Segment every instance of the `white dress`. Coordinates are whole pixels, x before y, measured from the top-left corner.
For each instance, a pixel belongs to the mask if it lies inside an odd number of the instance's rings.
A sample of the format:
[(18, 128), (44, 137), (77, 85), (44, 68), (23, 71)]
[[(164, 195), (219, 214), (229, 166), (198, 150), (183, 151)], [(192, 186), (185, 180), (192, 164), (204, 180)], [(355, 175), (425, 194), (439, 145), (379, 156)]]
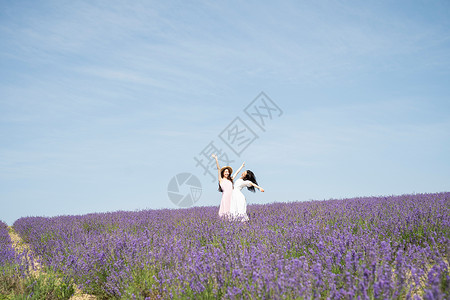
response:
[(230, 214), (233, 219), (238, 219), (246, 222), (249, 218), (246, 212), (247, 206), (246, 200), (244, 194), (240, 191), (245, 187), (251, 187), (251, 182), (247, 180), (245, 182), (241, 177), (234, 183), (234, 187), (232, 193), (230, 207)]

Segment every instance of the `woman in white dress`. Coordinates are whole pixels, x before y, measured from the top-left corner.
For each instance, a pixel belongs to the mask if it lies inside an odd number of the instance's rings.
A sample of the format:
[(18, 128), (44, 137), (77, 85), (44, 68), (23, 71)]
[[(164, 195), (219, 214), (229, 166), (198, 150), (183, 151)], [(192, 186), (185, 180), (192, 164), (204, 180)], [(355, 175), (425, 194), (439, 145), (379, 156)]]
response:
[(257, 188), (262, 192), (264, 192), (264, 189), (257, 185), (257, 181), (253, 172), (249, 170), (245, 170), (242, 174), (240, 178), (234, 183), (230, 206), (230, 214), (233, 219), (244, 221), (248, 221), (248, 216), (246, 212), (247, 206), (246, 200), (244, 195), (241, 191), (245, 186), (248, 190), (255, 193), (255, 188)]

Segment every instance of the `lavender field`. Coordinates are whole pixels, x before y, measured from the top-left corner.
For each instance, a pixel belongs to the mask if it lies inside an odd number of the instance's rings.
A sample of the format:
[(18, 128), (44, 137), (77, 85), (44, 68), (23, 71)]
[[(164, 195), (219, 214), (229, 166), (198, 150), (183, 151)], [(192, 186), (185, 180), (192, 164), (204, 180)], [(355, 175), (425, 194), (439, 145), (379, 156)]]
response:
[[(62, 216), (50, 218), (36, 217), (21, 218), (14, 223), (14, 229), (30, 247), (39, 263), (47, 270), (75, 284), (84, 292), (102, 299), (244, 299), (450, 299), (449, 257), (450, 253), (450, 193), (437, 193), (384, 197), (356, 198), (352, 199), (252, 205), (248, 207), (250, 222), (232, 222), (217, 218), (217, 207), (204, 207), (188, 209), (101, 213), (78, 216)], [(9, 248), (2, 245), (1, 264), (5, 259), (18, 264)]]

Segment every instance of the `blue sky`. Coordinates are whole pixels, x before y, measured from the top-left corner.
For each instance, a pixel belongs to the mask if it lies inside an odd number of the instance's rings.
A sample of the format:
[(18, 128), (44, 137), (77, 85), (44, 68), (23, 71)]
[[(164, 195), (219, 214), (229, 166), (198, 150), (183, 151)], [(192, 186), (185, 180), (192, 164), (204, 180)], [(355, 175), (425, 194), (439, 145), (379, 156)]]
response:
[(219, 206), (221, 196), (216, 183), (204, 175), (193, 159), (211, 141), (220, 141), (218, 136), (235, 117), (245, 118), (244, 109), (262, 90), (282, 109), (283, 114), (267, 123), (266, 132), (253, 127), (258, 137), (231, 166), (238, 168), (242, 160), (254, 172), (265, 193), (246, 194), (249, 204), (380, 195), (450, 191), (450, 3), (446, 1), (286, 1), (279, 3), (260, 1), (195, 2), (179, 1), (109, 1), (0, 1), (0, 219), (10, 224), (22, 216), (45, 216), (153, 208), (178, 208), (168, 199), (167, 186), (172, 177), (185, 171), (200, 178), (203, 190), (197, 206)]

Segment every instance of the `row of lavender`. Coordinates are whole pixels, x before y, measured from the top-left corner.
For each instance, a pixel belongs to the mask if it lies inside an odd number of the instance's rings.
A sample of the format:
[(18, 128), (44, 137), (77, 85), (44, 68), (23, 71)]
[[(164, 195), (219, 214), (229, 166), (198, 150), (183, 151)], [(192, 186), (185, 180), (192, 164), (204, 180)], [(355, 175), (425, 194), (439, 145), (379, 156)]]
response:
[(9, 235), (8, 226), (4, 222), (0, 221), (0, 266), (2, 266), (16, 263), (16, 255), (14, 250), (12, 246), (12, 242)]
[(2, 283), (0, 289), (3, 293), (3, 286), (7, 277), (18, 277), (16, 278), (8, 278), (8, 280), (13, 281), (16, 279), (25, 277), (28, 275), (29, 267), (29, 261), (27, 258), (27, 253), (25, 252), (17, 253), (14, 248), (9, 233), (8, 225), (1, 221), (0, 222), (0, 276)]
[[(72, 280), (64, 277), (60, 278), (56, 274), (41, 272), (35, 266), (35, 259), (30, 251), (19, 242), (18, 245), (13, 245), (10, 234), (10, 228), (0, 220), (0, 299), (22, 299), (39, 300), (44, 299), (48, 300), (59, 299), (70, 299), (75, 291)], [(14, 231), (13, 235), (15, 239)]]
[(402, 298), (449, 299), (450, 295), (449, 259), (450, 253), (450, 193), (427, 194), (270, 204), (249, 206), (250, 221), (246, 223), (224, 221), (217, 217), (217, 208), (206, 207), (178, 210), (150, 210), (135, 212), (120, 212), (48, 218), (32, 217), (19, 219), (14, 224), (15, 229), (41, 259), (43, 264), (72, 278), (86, 292), (104, 298), (231, 298), (321, 298), (344, 299), (358, 297), (363, 299)]

